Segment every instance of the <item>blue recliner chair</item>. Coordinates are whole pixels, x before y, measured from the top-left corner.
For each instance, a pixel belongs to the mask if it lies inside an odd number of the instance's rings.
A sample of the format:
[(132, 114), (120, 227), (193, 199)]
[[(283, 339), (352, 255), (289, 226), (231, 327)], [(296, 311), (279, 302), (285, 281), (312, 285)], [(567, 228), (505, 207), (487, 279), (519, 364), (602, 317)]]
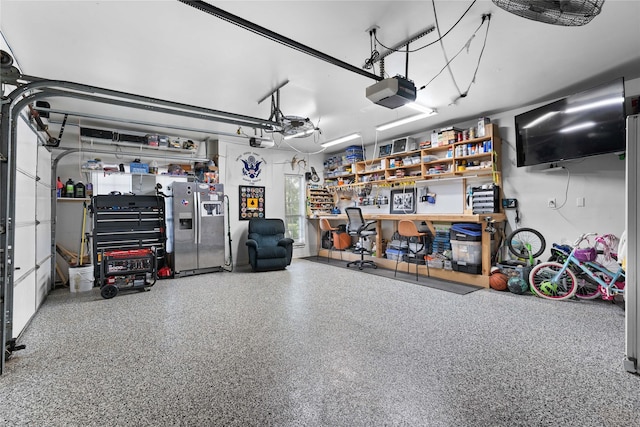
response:
[(285, 227), (283, 220), (279, 219), (265, 219), (255, 218), (250, 220), (248, 231), (248, 239), (246, 243), (248, 248), (249, 260), (253, 271), (267, 271), (284, 269), (291, 263), (293, 247), (293, 239), (284, 237)]

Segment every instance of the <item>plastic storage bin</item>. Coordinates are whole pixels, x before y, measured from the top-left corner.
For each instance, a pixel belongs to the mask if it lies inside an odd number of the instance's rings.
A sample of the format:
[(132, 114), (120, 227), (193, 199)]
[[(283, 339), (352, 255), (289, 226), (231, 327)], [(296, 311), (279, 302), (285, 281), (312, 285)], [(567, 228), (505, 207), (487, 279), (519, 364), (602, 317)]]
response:
[(395, 249), (387, 249), (386, 251), (386, 255), (387, 259), (395, 261), (398, 260), (402, 261), (402, 257), (406, 254), (406, 251), (399, 250)]
[(480, 242), (463, 241), (451, 240), (452, 252), (452, 260), (458, 262), (463, 262), (467, 264), (481, 264), (482, 260), (482, 243)]
[(477, 264), (467, 263), (463, 261), (458, 262), (456, 261), (452, 261), (452, 266), (454, 271), (462, 272), (472, 274), (481, 274), (482, 270), (482, 264)]
[(529, 279), (529, 274), (533, 268), (531, 266), (516, 264), (499, 263), (495, 265), (505, 274), (510, 277), (513, 272), (516, 272), (520, 278), (526, 281), (530, 280)]
[(480, 224), (472, 223), (454, 223), (450, 229), (450, 240), (467, 241), (481, 241), (482, 237), (482, 229)]
[(436, 234), (432, 242), (432, 253), (442, 253), (447, 250), (451, 249), (450, 239), (449, 234), (450, 234), (448, 229), (446, 230), (436, 230)]
[(473, 187), (472, 190), (472, 210), (473, 214), (494, 213), (499, 212), (499, 187), (492, 184), (491, 188)]

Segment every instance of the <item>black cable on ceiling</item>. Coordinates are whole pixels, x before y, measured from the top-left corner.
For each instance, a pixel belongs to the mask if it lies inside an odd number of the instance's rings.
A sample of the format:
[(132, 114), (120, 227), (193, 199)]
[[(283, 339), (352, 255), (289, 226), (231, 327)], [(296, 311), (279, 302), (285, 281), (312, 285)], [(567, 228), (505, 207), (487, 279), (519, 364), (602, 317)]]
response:
[(459, 97), (463, 97), (467, 95), (461, 92), (456, 81), (450, 66), (450, 61), (448, 58), (444, 45), (443, 41), (443, 37), (440, 32), (435, 3), (435, 0), (432, 0), (432, 3), (436, 28), (439, 36), (438, 40), (440, 44), (443, 55), (445, 59), (446, 64), (445, 66), (449, 72), (454, 85), (459, 94)]
[[(466, 10), (454, 24), (441, 36), (436, 40), (425, 45), (408, 51), (409, 53), (413, 53), (423, 49), (437, 43), (449, 34), (458, 24), (466, 15), (474, 4), (475, 4), (477, 0), (473, 0)], [(373, 33), (376, 42), (386, 49), (396, 52), (406, 53), (407, 49), (403, 50), (390, 48), (381, 43), (377, 37), (375, 30)]]
[(487, 22), (487, 25), (485, 33), (485, 36), (482, 47), (474, 73), (471, 82), (464, 93), (466, 97), (470, 89), (472, 84), (475, 83), (475, 80), (486, 45), (490, 24), (491, 18), (491, 14), (486, 14), (488, 15), (483, 15), (483, 24), (486, 18)]
[(487, 26), (484, 39), (483, 44), (474, 73), (472, 80), (464, 93), (460, 93), (459, 97), (454, 100), (454, 102), (461, 98), (466, 97), (471, 86), (475, 81), (475, 79), (486, 44), (490, 22), (491, 15), (487, 14), (482, 16), (482, 22), (476, 29), (470, 38), (460, 49), (441, 69), (429, 82), (419, 88), (418, 90), (423, 90), (437, 78), (451, 63), (465, 48), (468, 49), (469, 44), (486, 21), (487, 22)]

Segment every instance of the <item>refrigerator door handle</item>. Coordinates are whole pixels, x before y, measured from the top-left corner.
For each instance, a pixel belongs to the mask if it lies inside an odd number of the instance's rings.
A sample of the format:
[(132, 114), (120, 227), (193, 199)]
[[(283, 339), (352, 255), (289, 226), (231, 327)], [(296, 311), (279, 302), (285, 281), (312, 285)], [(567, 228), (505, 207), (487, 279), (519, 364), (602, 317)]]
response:
[(194, 243), (196, 244), (200, 243), (200, 217), (199, 213), (200, 199), (200, 195), (197, 191), (193, 193), (194, 203), (193, 202), (194, 207), (194, 213), (193, 211), (194, 219)]

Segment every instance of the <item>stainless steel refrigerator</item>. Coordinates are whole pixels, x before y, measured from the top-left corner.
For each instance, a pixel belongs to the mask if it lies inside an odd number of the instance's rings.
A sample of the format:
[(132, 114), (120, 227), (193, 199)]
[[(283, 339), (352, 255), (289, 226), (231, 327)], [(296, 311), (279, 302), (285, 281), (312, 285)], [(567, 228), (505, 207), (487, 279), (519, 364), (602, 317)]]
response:
[(185, 183), (175, 181), (172, 185), (173, 195), (174, 269), (175, 275), (179, 277), (222, 270), (225, 262), (224, 212), (224, 197), (223, 184), (208, 184), (191, 182)]

